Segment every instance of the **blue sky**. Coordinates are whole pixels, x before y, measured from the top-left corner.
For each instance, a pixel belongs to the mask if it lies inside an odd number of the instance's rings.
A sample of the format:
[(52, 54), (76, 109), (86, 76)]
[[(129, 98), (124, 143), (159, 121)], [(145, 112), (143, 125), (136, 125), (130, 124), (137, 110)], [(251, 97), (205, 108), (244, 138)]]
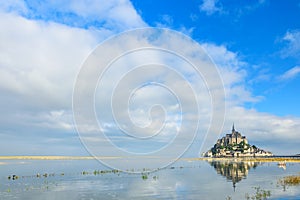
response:
[[(256, 0), (248, 2), (213, 0), (179, 1), (164, 0), (158, 3), (148, 0), (140, 1), (118, 0), (107, 1), (103, 0), (81, 1), (64, 0), (60, 1), (44, 1), (14, 0), (0, 2), (0, 25), (2, 30), (0, 34), (0, 93), (1, 97), (0, 120), (0, 152), (4, 155), (40, 155), (83, 155), (87, 154), (78, 137), (73, 120), (72, 103), (73, 84), (83, 62), (97, 45), (113, 35), (129, 30), (148, 26), (174, 29), (188, 35), (203, 46), (221, 72), (226, 94), (226, 116), (222, 135), (231, 130), (231, 126), (234, 121), (236, 128), (246, 135), (251, 142), (276, 153), (300, 153), (299, 141), (300, 119), (299, 96), (300, 71), (300, 1), (296, 0), (286, 1)], [(194, 156), (198, 154), (201, 141), (200, 135), (193, 144), (189, 155)]]
[[(254, 95), (263, 96), (264, 100), (255, 104), (245, 105), (263, 112), (269, 112), (280, 116), (291, 115), (299, 116), (300, 110), (297, 109), (300, 96), (296, 95), (299, 90), (299, 79), (292, 77), (288, 80), (280, 82), (277, 78), (293, 67), (299, 65), (299, 34), (300, 20), (299, 1), (262, 1), (241, 2), (233, 1), (206, 1), (214, 3), (214, 7), (205, 9), (204, 4), (199, 1), (191, 1), (188, 3), (184, 1), (172, 3), (174, 1), (164, 1), (158, 6), (149, 0), (144, 1), (132, 1), (135, 8), (140, 12), (142, 17), (149, 25), (154, 26), (160, 25), (173, 28), (179, 30), (183, 29), (190, 33), (191, 37), (200, 42), (210, 42), (219, 45), (224, 45), (233, 52), (237, 52), (243, 61), (247, 62), (249, 66), (244, 66), (247, 73), (246, 81), (251, 83), (247, 85)], [(288, 46), (293, 45), (289, 39), (283, 39), (290, 33), (298, 33), (296, 40), (298, 44), (297, 48)], [(292, 50), (294, 48), (296, 52)]]

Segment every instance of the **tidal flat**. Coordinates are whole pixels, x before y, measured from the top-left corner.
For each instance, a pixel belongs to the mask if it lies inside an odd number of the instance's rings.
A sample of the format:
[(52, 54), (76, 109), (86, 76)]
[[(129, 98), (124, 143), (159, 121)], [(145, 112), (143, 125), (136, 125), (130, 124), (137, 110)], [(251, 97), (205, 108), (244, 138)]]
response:
[[(279, 158), (232, 159), (183, 158), (172, 164), (166, 167), (153, 170), (147, 166), (139, 165), (135, 168), (124, 170), (119, 170), (110, 168), (102, 164), (97, 160), (92, 157), (78, 157), (48, 156), (6, 157), (2, 156), (0, 159), (0, 199), (63, 199), (67, 198), (74, 199), (246, 199), (261, 195), (261, 199), (273, 199), (300, 199), (300, 185), (295, 181), (300, 174), (300, 164), (299, 159), (291, 158), (284, 161)], [(127, 162), (129, 158), (107, 157), (118, 162)]]

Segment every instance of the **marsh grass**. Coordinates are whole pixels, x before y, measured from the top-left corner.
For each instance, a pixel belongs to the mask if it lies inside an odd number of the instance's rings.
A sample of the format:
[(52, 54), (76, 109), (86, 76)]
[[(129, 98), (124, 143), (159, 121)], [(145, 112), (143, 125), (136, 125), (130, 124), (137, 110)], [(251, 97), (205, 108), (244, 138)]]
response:
[(287, 186), (296, 186), (300, 185), (300, 175), (293, 175), (284, 177), (283, 178), (278, 180), (278, 184), (283, 187), (283, 190), (286, 191)]
[(293, 186), (300, 185), (300, 175), (296, 175), (292, 176), (289, 176), (285, 177), (282, 179), (280, 179), (280, 182), (286, 185)]
[[(268, 190), (261, 189), (260, 187), (254, 187), (255, 193), (251, 195), (250, 196), (247, 192), (245, 195), (245, 199), (248, 200), (264, 200), (268, 199), (271, 195), (271, 192)], [(232, 200), (232, 197), (227, 195), (226, 200)]]
[(254, 194), (250, 196), (250, 195), (246, 193), (245, 198), (248, 200), (264, 200), (268, 199), (271, 195), (271, 192), (268, 190), (261, 189), (260, 187), (254, 187), (255, 191), (255, 194)]
[(146, 174), (142, 174), (142, 178), (143, 180), (147, 180), (148, 179), (148, 175)]

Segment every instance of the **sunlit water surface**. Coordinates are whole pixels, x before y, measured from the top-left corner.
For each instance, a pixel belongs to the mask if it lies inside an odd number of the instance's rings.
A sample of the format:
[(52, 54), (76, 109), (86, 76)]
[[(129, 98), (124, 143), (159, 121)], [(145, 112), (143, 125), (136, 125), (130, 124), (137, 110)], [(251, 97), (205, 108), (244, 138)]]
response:
[[(286, 163), (286, 169), (278, 167), (277, 163), (252, 163), (212, 162), (202, 161), (180, 160), (168, 167), (154, 172), (141, 174), (139, 173), (131, 173), (142, 169), (127, 169), (130, 173), (126, 172), (115, 172), (101, 164), (96, 160), (2, 160), (0, 167), (0, 199), (92, 199), (225, 199), (229, 197), (233, 199), (245, 199), (245, 194), (254, 195), (255, 191), (254, 187), (259, 187), (264, 190), (269, 190), (271, 194), (271, 199), (300, 199), (300, 186), (290, 186), (285, 188), (278, 183), (279, 179), (289, 175), (300, 175), (300, 163)], [(124, 162), (121, 158), (115, 162)], [(13, 181), (13, 174), (18, 177)]]

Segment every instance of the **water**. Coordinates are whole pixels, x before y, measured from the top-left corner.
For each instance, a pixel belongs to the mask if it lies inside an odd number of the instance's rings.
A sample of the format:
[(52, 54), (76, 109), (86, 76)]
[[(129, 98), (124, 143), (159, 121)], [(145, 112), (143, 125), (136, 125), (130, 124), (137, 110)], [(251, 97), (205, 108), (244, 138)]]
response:
[[(286, 163), (286, 170), (278, 167), (277, 163), (265, 163), (243, 162), (238, 163), (226, 162), (217, 162), (181, 160), (166, 168), (150, 173), (138, 174), (140, 173), (112, 172), (110, 168), (105, 167), (95, 160), (2, 160), (2, 165), (0, 165), (0, 199), (113, 199), (225, 199), (230, 196), (233, 199), (245, 199), (245, 194), (254, 195), (255, 191), (254, 187), (259, 187), (264, 190), (269, 190), (271, 194), (271, 199), (300, 199), (300, 186), (290, 186), (285, 188), (278, 183), (279, 179), (285, 176), (292, 175), (299, 175), (300, 169), (300, 163)], [(12, 175), (18, 175), (17, 180), (12, 180)], [(139, 169), (127, 169), (131, 172)], [(7, 176), (11, 176), (10, 181)], [(118, 162), (122, 162), (121, 158)]]

